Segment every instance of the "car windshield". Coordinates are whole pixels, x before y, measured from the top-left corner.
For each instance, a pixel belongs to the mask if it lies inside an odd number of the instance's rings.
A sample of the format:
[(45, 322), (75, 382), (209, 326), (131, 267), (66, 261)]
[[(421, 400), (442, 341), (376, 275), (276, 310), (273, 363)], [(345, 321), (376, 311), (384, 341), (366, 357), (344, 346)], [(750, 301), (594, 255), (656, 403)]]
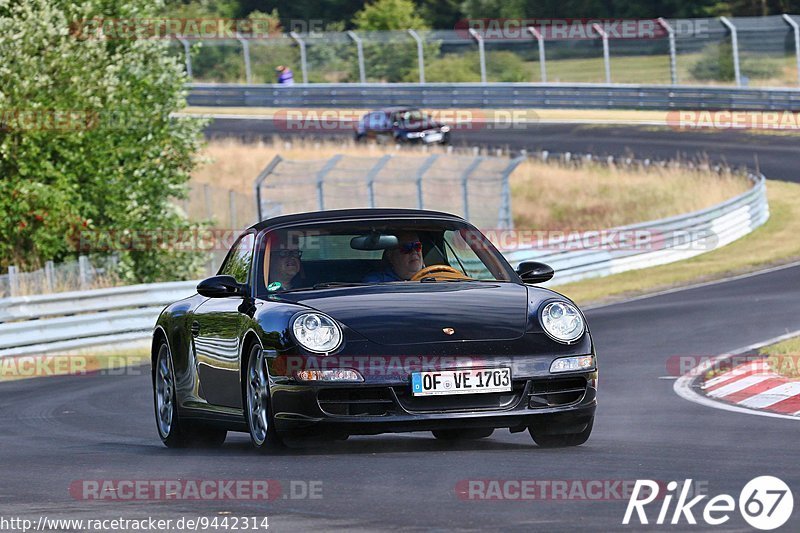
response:
[(271, 231), (264, 240), (264, 292), (271, 293), (292, 290), (303, 290), (341, 285), (356, 285), (380, 283), (421, 282), (511, 281), (513, 272), (508, 264), (479, 231), (468, 225), (454, 221), (370, 221), (366, 222), (305, 225)]
[(396, 118), (400, 125), (411, 128), (423, 127), (427, 127), (433, 124), (434, 122), (432, 118), (418, 109), (410, 109), (397, 113)]

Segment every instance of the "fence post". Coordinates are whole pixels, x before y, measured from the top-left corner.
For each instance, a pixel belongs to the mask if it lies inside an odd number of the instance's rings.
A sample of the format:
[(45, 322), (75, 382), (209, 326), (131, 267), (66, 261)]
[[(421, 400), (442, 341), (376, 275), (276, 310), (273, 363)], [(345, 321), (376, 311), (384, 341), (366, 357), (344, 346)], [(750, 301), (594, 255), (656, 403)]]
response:
[(735, 25), (726, 17), (722, 16), (720, 19), (721, 23), (727, 27), (731, 34), (732, 50), (734, 65), (735, 82), (737, 87), (741, 87), (741, 78), (739, 57), (738, 44), (738, 37)]
[(303, 84), (307, 84), (308, 82), (307, 71), (306, 46), (305, 42), (297, 32), (291, 31), (289, 35), (298, 45), (300, 49), (301, 63), (301, 70), (302, 74)]
[(78, 257), (79, 274), (79, 278), (80, 288), (84, 289), (88, 287), (91, 266), (89, 263), (88, 257), (83, 255)]
[(602, 39), (604, 60), (606, 83), (611, 84), (610, 58), (609, 45), (608, 39), (608, 35), (602, 28), (599, 24), (595, 23), (591, 25), (593, 29), (598, 32)]
[(263, 219), (263, 215), (261, 197), (261, 185), (266, 178), (270, 175), (282, 160), (281, 155), (276, 155), (261, 172), (257, 178), (254, 187), (255, 199), (257, 204), (256, 209), (259, 223)]
[(191, 82), (193, 77), (192, 65), (190, 51), (190, 46), (188, 40), (179, 35), (177, 38), (184, 48), (185, 58), (185, 64), (188, 77)]
[(509, 164), (502, 172), (501, 209), (498, 218), (498, 227), (504, 229), (509, 229), (513, 228), (513, 221), (511, 207), (510, 180), (510, 176), (519, 164), (526, 159), (525, 155), (512, 159)]
[(229, 201), (230, 229), (237, 229), (236, 203), (235, 192), (234, 190), (229, 190)]
[(790, 15), (783, 14), (783, 18), (787, 23), (793, 29), (795, 48), (796, 61), (797, 65), (798, 84), (800, 84), (800, 25), (792, 19)]
[(469, 205), (468, 182), (471, 175), (478, 167), (484, 159), (483, 157), (476, 157), (465, 170), (462, 175), (462, 193), (463, 209), (464, 213), (463, 218), (469, 221)]
[(479, 49), (479, 55), (481, 78), (481, 83), (486, 84), (487, 82), (486, 72), (485, 55), (484, 42), (482, 37), (474, 28), (470, 28), (469, 31), (470, 35), (477, 41)]
[(670, 59), (670, 75), (672, 85), (678, 85), (676, 54), (676, 49), (675, 34), (674, 30), (668, 22), (663, 18), (658, 18), (657, 22), (668, 32)]
[(54, 261), (50, 260), (46, 261), (44, 269), (45, 276), (45, 280), (48, 292), (54, 292), (55, 288), (55, 282)]
[(418, 209), (423, 209), (424, 204), (423, 189), (423, 178), (426, 172), (431, 168), (438, 158), (438, 154), (433, 154), (426, 159), (421, 165), (417, 171), (416, 175), (417, 193), (417, 199)]
[(243, 50), (243, 55), (245, 67), (246, 83), (250, 84), (252, 83), (252, 79), (251, 62), (249, 44), (245, 38), (243, 38), (239, 32), (236, 32), (236, 36), (237, 40), (241, 43)]
[(420, 37), (415, 30), (409, 28), (408, 32), (416, 42), (417, 46), (418, 65), (419, 75), (419, 83), (424, 85), (425, 81), (424, 60), (424, 54), (423, 43)]
[(365, 67), (364, 62), (363, 44), (361, 38), (356, 35), (354, 31), (347, 31), (348, 36), (355, 42), (357, 48), (358, 60), (358, 64), (360, 77), (360, 81), (362, 84), (366, 83)]
[(325, 177), (336, 165), (343, 156), (340, 154), (336, 154), (326, 162), (322, 169), (318, 172), (317, 176), (318, 206), (320, 211), (325, 211), (324, 192), (324, 181)]
[(541, 82), (545, 83), (547, 80), (546, 62), (545, 55), (545, 46), (544, 39), (542, 35), (536, 28), (532, 26), (528, 26), (527, 30), (537, 39), (538, 43)]
[(19, 283), (18, 270), (16, 266), (10, 265), (8, 268), (9, 290), (10, 297), (14, 297), (19, 295)]
[(370, 209), (375, 207), (374, 186), (374, 181), (377, 176), (385, 165), (390, 161), (393, 155), (389, 154), (380, 158), (376, 164), (367, 172), (367, 184), (369, 205)]

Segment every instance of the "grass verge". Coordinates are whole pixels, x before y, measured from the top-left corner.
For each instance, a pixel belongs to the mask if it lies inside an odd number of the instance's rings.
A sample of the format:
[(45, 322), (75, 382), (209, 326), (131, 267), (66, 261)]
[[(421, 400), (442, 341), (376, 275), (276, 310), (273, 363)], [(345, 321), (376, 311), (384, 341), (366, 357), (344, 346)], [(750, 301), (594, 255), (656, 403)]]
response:
[(100, 375), (129, 375), (134, 371), (140, 373), (148, 371), (137, 367), (149, 362), (149, 348), (144, 343), (122, 347), (97, 347), (50, 354), (39, 354), (0, 358), (0, 382), (5, 382), (36, 378), (69, 375), (90, 377)]
[(778, 343), (764, 347), (759, 350), (759, 354), (767, 356), (767, 361), (774, 372), (789, 378), (796, 379), (800, 379), (800, 341), (800, 337), (794, 337)]
[(767, 222), (750, 234), (722, 248), (680, 262), (561, 285), (554, 288), (582, 304), (611, 302), (651, 292), (712, 280), (791, 262), (800, 258), (800, 241), (797, 237), (800, 233), (800, 184), (768, 180), (767, 188), (771, 215)]

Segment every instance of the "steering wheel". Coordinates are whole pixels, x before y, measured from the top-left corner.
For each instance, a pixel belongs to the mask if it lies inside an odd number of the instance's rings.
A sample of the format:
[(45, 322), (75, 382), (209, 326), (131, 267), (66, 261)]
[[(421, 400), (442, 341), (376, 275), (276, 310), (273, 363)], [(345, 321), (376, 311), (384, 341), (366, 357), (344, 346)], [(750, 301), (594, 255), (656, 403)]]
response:
[(442, 279), (470, 279), (466, 275), (451, 266), (442, 264), (436, 264), (423, 268), (414, 274), (410, 279), (412, 281), (418, 281), (426, 277), (432, 277)]

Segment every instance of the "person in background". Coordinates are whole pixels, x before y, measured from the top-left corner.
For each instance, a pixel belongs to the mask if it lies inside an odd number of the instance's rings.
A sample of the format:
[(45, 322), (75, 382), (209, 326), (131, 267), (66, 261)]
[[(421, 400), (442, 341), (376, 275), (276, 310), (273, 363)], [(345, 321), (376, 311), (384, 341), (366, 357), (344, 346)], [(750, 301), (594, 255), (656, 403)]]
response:
[(293, 85), (293, 73), (291, 69), (283, 65), (276, 67), (277, 83), (281, 85)]

